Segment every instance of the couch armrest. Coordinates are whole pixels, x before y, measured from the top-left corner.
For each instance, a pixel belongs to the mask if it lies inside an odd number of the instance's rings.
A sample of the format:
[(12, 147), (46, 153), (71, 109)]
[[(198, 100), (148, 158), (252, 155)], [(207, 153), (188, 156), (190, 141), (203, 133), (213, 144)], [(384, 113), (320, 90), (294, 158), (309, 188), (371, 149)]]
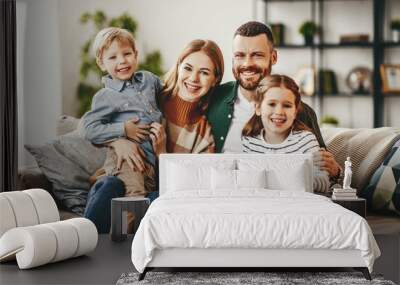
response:
[(33, 188), (41, 188), (46, 190), (50, 192), (51, 194), (52, 190), (52, 186), (51, 182), (47, 180), (46, 176), (41, 172), (39, 168), (35, 167), (31, 167), (33, 168), (25, 168), (18, 171), (18, 177), (17, 186), (18, 190), (23, 190)]

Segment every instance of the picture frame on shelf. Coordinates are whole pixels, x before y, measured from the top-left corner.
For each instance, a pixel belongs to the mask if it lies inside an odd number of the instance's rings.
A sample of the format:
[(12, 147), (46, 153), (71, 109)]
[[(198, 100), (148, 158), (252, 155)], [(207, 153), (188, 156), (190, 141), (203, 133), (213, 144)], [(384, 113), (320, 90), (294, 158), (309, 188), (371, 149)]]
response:
[(400, 93), (400, 64), (381, 64), (380, 69), (381, 76), (382, 82), (382, 92), (385, 93)]
[(314, 67), (312, 66), (302, 66), (297, 72), (294, 78), (299, 87), (300, 91), (301, 94), (304, 95), (309, 96), (313, 96), (315, 93), (315, 88), (316, 72)]

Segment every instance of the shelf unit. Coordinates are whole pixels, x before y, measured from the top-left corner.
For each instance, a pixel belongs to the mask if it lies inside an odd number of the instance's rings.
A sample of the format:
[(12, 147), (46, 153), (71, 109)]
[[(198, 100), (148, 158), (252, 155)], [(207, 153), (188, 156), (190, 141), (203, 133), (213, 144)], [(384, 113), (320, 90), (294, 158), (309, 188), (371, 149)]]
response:
[[(331, 49), (370, 49), (372, 53), (373, 66), (372, 67), (372, 79), (373, 85), (372, 90), (372, 94), (344, 94), (342, 91), (337, 94), (322, 94), (318, 93), (312, 99), (314, 103), (316, 99), (320, 108), (320, 114), (323, 115), (323, 102), (324, 98), (331, 98), (335, 97), (340, 98), (372, 98), (373, 114), (373, 127), (382, 127), (384, 124), (384, 98), (400, 96), (393, 94), (382, 94), (382, 83), (380, 75), (380, 66), (384, 61), (385, 48), (400, 48), (400, 42), (384, 41), (385, 9), (386, 0), (361, 0), (363, 2), (372, 2), (372, 9), (373, 13), (372, 18), (373, 23), (372, 41), (356, 43), (333, 43), (325, 42), (323, 33), (320, 35), (318, 44), (309, 45), (297, 44), (288, 44), (278, 45), (276, 49), (309, 49), (312, 53), (310, 65), (315, 66), (317, 70), (324, 68), (323, 64), (317, 65), (315, 62), (322, 63), (324, 50)], [(344, 6), (349, 1), (360, 1), (360, 0), (263, 0), (265, 4), (265, 19), (268, 23), (268, 4), (271, 2), (307, 2), (311, 3), (311, 19), (315, 22), (324, 30), (324, 2), (343, 2)], [(315, 86), (315, 90), (318, 90), (318, 86)], [(316, 85), (319, 81), (317, 77)]]

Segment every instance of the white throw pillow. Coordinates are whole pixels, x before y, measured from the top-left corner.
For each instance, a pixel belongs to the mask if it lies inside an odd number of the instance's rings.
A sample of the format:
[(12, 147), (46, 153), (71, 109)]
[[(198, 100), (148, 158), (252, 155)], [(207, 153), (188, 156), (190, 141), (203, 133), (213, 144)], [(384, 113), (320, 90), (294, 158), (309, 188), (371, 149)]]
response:
[(236, 175), (237, 187), (240, 188), (267, 188), (267, 172), (264, 168), (263, 170), (254, 171), (252, 170), (236, 170)]
[(169, 163), (168, 167), (168, 171), (169, 175), (168, 178), (168, 188), (172, 191), (182, 191), (194, 189), (210, 189), (210, 174), (211, 168), (201, 167), (189, 167), (181, 164), (173, 163)]
[(236, 190), (242, 188), (267, 188), (266, 177), (266, 171), (264, 170), (255, 171), (241, 170), (217, 169), (213, 168), (211, 171), (211, 188), (214, 190), (222, 189), (227, 190)]
[(274, 158), (268, 159), (237, 159), (238, 170), (256, 171), (265, 170), (267, 171), (266, 176), (267, 188), (273, 190), (307, 191), (312, 192), (312, 163), (310, 168), (304, 159), (304, 157), (293, 155), (283, 154), (285, 155), (274, 155)]
[(167, 165), (167, 171), (168, 175), (167, 180), (167, 187), (168, 191), (202, 190), (211, 190), (211, 177), (212, 169), (235, 169), (235, 160), (221, 160), (212, 162), (191, 160), (184, 159), (184, 160), (169, 161)]
[(299, 191), (306, 191), (307, 185), (305, 173), (304, 168), (304, 163), (299, 164), (295, 164), (287, 170), (287, 168), (283, 169), (277, 169), (269, 170), (267, 174), (268, 188), (280, 190)]
[(236, 190), (236, 170), (224, 169), (220, 169), (212, 168), (211, 173), (211, 188), (214, 190), (221, 189), (232, 190)]

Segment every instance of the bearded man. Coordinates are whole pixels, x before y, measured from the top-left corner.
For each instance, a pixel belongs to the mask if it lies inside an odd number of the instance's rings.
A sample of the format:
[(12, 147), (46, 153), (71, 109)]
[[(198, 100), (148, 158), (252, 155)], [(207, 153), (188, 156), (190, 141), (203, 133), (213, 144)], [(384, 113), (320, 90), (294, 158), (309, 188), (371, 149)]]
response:
[[(276, 64), (277, 60), (277, 52), (274, 47), (274, 42), (271, 30), (267, 26), (262, 23), (253, 21), (244, 24), (237, 29), (234, 35), (233, 42), (233, 46), (232, 71), (236, 81), (228, 82), (217, 87), (208, 108), (207, 118), (211, 125), (216, 147), (216, 152), (221, 152), (238, 153), (242, 152), (241, 134), (244, 126), (254, 113), (255, 107), (252, 101), (259, 83), (263, 78), (271, 73), (272, 65)], [(327, 151), (318, 124), (316, 115), (313, 109), (302, 101), (299, 118), (306, 126), (310, 128), (317, 138), (321, 149), (322, 169), (327, 171), (331, 177), (338, 178), (341, 173), (341, 169), (331, 153)]]

